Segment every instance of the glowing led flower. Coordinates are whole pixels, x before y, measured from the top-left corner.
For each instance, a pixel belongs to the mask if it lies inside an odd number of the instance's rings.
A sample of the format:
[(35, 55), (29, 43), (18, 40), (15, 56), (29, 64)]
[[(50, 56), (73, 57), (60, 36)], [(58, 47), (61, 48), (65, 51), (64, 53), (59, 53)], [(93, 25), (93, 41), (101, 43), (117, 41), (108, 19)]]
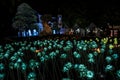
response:
[(96, 50), (99, 54), (101, 52), (100, 48), (97, 48)]
[(34, 72), (30, 72), (27, 77), (27, 80), (35, 80), (36, 78), (36, 73)]
[(24, 63), (22, 63), (21, 66), (22, 71), (25, 71), (27, 67), (28, 66)]
[(109, 64), (112, 60), (113, 59), (109, 56), (108, 55), (105, 59)]
[(48, 49), (52, 49), (52, 46), (48, 46)]
[(97, 56), (99, 54), (97, 53), (99, 52), (95, 51), (93, 52), (94, 56)]
[(5, 53), (4, 56), (6, 58), (10, 57), (9, 56), (9, 53)]
[(5, 66), (4, 65), (3, 63), (0, 63), (0, 70), (3, 70)]
[(79, 64), (75, 64), (74, 67), (76, 70), (78, 68)]
[(102, 43), (101, 48), (105, 49), (107, 47), (105, 46), (107, 45), (103, 44)]
[(12, 69), (14, 68), (14, 63), (12, 62), (9, 63), (9, 68)]
[(114, 47), (111, 43), (109, 46), (109, 49), (113, 49)]
[(93, 72), (88, 70), (87, 73), (87, 75), (86, 75), (88, 79), (92, 79), (94, 77), (94, 73)]
[(82, 56), (79, 54), (75, 54), (74, 57), (78, 59), (79, 58)]
[(0, 59), (3, 59), (4, 58), (3, 53), (0, 53)]
[(93, 54), (91, 53), (89, 53), (88, 56), (88, 58), (93, 58)]
[(66, 66), (68, 68), (72, 68), (72, 63), (70, 62), (67, 63), (63, 66)]
[(86, 71), (87, 69), (87, 68), (84, 64), (80, 64), (78, 67), (79, 71)]
[(83, 48), (83, 51), (86, 51), (87, 49), (87, 47), (85, 45)]
[(20, 58), (18, 58), (17, 62), (22, 62), (22, 59)]
[(15, 56), (13, 56), (9, 59), (12, 61), (18, 60), (17, 59), (17, 57)]
[(44, 51), (47, 51), (47, 49), (48, 48), (44, 47)]
[(39, 62), (34, 61), (36, 60), (31, 59), (29, 62), (29, 66), (31, 69), (38, 68), (39, 68)]
[(80, 71), (79, 74), (80, 74), (80, 78), (82, 78), (86, 77), (87, 74), (86, 71)]
[(119, 55), (118, 54), (114, 54), (112, 55), (113, 59), (118, 59), (119, 57)]
[(116, 73), (118, 78), (120, 79), (120, 70), (116, 70), (118, 71)]
[(111, 65), (106, 65), (105, 70), (105, 72), (112, 71), (113, 70), (113, 66)]
[(78, 52), (74, 51), (73, 53), (74, 55), (78, 54)]
[(104, 53), (105, 51), (104, 47), (103, 49), (102, 47), (100, 50), (101, 53)]
[(58, 53), (61, 51), (57, 50), (55, 52), (56, 54), (60, 54)]
[(14, 63), (14, 68), (16, 69), (20, 69), (20, 63), (16, 63), (18, 62)]
[(55, 52), (51, 52), (49, 55), (49, 56), (52, 60), (56, 55), (56, 53)]
[(35, 62), (35, 67), (38, 68), (39, 68), (40, 65), (39, 62)]
[(0, 73), (0, 80), (4, 80), (5, 74), (4, 73)]
[(49, 59), (48, 55), (44, 55), (45, 60), (48, 60)]
[(64, 66), (63, 68), (63, 72), (66, 72), (70, 70), (68, 68)]
[(39, 52), (38, 51), (37, 56), (41, 57), (41, 52)]
[(61, 54), (60, 58), (66, 59), (67, 58), (67, 54)]
[(98, 47), (96, 43), (92, 43), (92, 48), (97, 48)]
[(91, 63), (95, 63), (95, 60), (92, 58), (91, 58), (87, 60), (89, 61), (87, 62)]
[(114, 52), (112, 51), (114, 50), (110, 49), (107, 51), (111, 54)]
[(114, 44), (117, 45), (118, 43), (118, 39), (116, 38), (114, 38)]

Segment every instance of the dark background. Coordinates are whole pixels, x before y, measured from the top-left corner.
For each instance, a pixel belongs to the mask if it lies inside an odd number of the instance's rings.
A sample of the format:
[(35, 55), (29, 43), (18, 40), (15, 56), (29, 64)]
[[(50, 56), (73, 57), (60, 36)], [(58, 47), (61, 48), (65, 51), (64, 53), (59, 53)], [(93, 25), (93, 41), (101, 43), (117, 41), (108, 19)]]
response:
[[(108, 22), (116, 22), (118, 25), (120, 21), (119, 16), (120, 18), (120, 6), (119, 2), (115, 0), (111, 1), (107, 1), (103, 0), (105, 1), (98, 0), (100, 1), (96, 0), (97, 1), (89, 0), (66, 0), (62, 1), (62, 0), (61, 1), (55, 0), (57, 1), (47, 0), (1, 0), (0, 3), (0, 21), (1, 19), (0, 24), (0, 36), (2, 37), (12, 35), (14, 35), (15, 32), (11, 25), (12, 24), (12, 20), (15, 15), (17, 8), (17, 6), (24, 2), (27, 3), (34, 9), (41, 14), (53, 14), (51, 15), (56, 16), (58, 14), (62, 14), (64, 18), (65, 17), (69, 14), (69, 15), (73, 13), (74, 12), (80, 14), (85, 17), (86, 17), (90, 20), (92, 21), (90, 22), (95, 22), (97, 23), (106, 17), (108, 18)], [(101, 18), (102, 17), (104, 18)]]

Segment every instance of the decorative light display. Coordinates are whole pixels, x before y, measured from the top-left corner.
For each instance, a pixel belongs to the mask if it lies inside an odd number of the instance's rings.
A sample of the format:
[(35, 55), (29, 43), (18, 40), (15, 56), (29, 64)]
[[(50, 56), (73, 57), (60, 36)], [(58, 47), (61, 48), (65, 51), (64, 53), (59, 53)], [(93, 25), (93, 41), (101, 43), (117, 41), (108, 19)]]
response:
[[(119, 62), (119, 48), (115, 46), (119, 45), (119, 40), (118, 38), (114, 38), (112, 39), (107, 37), (102, 39), (97, 38), (88, 40), (76, 40), (75, 37), (70, 40), (68, 40), (70, 39), (65, 37), (63, 38), (46, 39), (44, 40), (26, 41), (12, 42), (14, 43), (5, 44), (4, 46), (0, 45), (0, 72), (1, 70), (0, 76), (0, 80), (2, 80), (7, 77), (4, 76), (6, 75), (14, 77), (19, 77), (11, 74), (15, 73), (14, 72), (15, 70), (17, 74), (22, 74), (26, 79), (24, 80), (38, 80), (37, 77), (40, 80), (45, 79), (42, 76), (49, 77), (54, 76), (54, 79), (60, 75), (56, 75), (52, 73), (58, 73), (62, 76), (64, 75), (65, 78), (60, 78), (63, 80), (74, 80), (74, 78), (73, 76), (69, 76), (75, 73), (78, 75), (74, 77), (77, 79), (83, 79), (92, 80), (98, 78), (94, 75), (98, 75), (99, 71), (101, 71), (101, 69), (104, 73), (108, 73), (113, 74), (115, 80), (119, 80), (120, 78), (120, 72), (119, 67), (120, 69)], [(40, 75), (36, 74), (38, 72), (42, 75), (39, 77), (38, 76)], [(102, 78), (106, 78), (105, 76), (107, 76), (109, 75), (105, 74), (104, 77), (101, 77)], [(7, 69), (7, 71), (11, 71), (10, 72), (6, 72), (6, 67)], [(102, 76), (103, 76), (101, 73), (100, 76)], [(12, 75), (8, 75), (8, 73), (10, 74)], [(30, 73), (27, 72), (31, 71), (30, 72)], [(115, 61), (115, 66), (114, 64)], [(58, 69), (63, 69), (61, 70)], [(88, 69), (93, 69), (91, 70)], [(48, 73), (46, 72), (49, 71)], [(101, 64), (102, 62), (102, 66)], [(94, 65), (95, 63), (95, 67)], [(49, 66), (50, 64), (50, 68)]]

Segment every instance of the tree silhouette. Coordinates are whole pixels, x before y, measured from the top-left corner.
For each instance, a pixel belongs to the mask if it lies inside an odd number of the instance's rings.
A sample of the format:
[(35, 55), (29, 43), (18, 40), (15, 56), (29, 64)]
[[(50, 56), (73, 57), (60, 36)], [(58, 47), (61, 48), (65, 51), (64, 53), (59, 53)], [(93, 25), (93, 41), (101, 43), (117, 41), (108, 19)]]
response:
[(23, 3), (19, 5), (17, 9), (17, 12), (13, 20), (13, 25), (12, 23), (13, 28), (18, 29), (20, 31), (26, 30), (29, 29), (37, 28), (37, 27), (34, 23), (38, 22), (37, 21), (36, 11), (31, 8), (28, 4), (24, 3)]

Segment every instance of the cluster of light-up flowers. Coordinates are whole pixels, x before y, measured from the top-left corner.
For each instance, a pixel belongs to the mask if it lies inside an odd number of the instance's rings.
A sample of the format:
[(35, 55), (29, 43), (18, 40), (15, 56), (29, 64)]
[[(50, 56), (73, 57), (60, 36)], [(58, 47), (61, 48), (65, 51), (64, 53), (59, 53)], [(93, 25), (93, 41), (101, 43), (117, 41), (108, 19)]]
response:
[(93, 79), (94, 77), (94, 72), (87, 69), (87, 68), (88, 67), (83, 64), (75, 64), (74, 67), (75, 70), (79, 72), (80, 78), (82, 78)]
[[(8, 71), (15, 70), (22, 72), (21, 74), (25, 76), (24, 73), (27, 72), (27, 80), (37, 80), (37, 75), (38, 77), (37, 70), (41, 69), (40, 70), (42, 76), (43, 75), (47, 73), (43, 72), (49, 70), (47, 69), (51, 69), (52, 71), (51, 67), (56, 68), (58, 68), (57, 69), (53, 69), (53, 72), (58, 69), (59, 68), (62, 70), (58, 70), (61, 75), (63, 74), (67, 74), (67, 76), (63, 76), (68, 78), (61, 78), (64, 80), (74, 79), (74, 77), (70, 77), (68, 76), (68, 74), (72, 74), (73, 69), (74, 70), (80, 75), (76, 77), (79, 79), (80, 78), (93, 79), (101, 69), (106, 73), (117, 72), (112, 74), (116, 74), (118, 80), (119, 78), (120, 80), (120, 69), (119, 71), (120, 66), (115, 66), (112, 64), (118, 65), (119, 63), (119, 51), (120, 51), (118, 46), (119, 42), (117, 38), (111, 39), (107, 38), (99, 39), (100, 38), (85, 40), (75, 40), (75, 38), (72, 40), (65, 40), (57, 38), (57, 39), (40, 40), (28, 41), (23, 41), (15, 42), (3, 45), (4, 46), (0, 45), (0, 72), (1, 70), (0, 76), (0, 80), (4, 79), (7, 75), (9, 73), (6, 73), (6, 68), (9, 68)], [(98, 65), (102, 66), (100, 65), (104, 64), (105, 65), (101, 67), (103, 68), (98, 68), (99, 67)], [(41, 75), (41, 80), (43, 78)], [(51, 73), (49, 74), (54, 75), (53, 73), (51, 74)], [(47, 65), (48, 67), (44, 66)], [(96, 68), (98, 69), (93, 69)], [(114, 62), (115, 60), (115, 64)]]
[(30, 72), (27, 77), (27, 80), (36, 80), (36, 73), (34, 72)]
[(91, 53), (89, 53), (88, 56), (88, 62), (90, 63), (94, 63), (95, 62), (94, 57), (95, 56)]
[(73, 63), (70, 62), (66, 63), (63, 67), (63, 72), (67, 72), (72, 68), (72, 64)]
[(75, 51), (74, 50), (73, 55), (74, 57), (78, 59), (81, 57), (80, 53), (79, 53)]

